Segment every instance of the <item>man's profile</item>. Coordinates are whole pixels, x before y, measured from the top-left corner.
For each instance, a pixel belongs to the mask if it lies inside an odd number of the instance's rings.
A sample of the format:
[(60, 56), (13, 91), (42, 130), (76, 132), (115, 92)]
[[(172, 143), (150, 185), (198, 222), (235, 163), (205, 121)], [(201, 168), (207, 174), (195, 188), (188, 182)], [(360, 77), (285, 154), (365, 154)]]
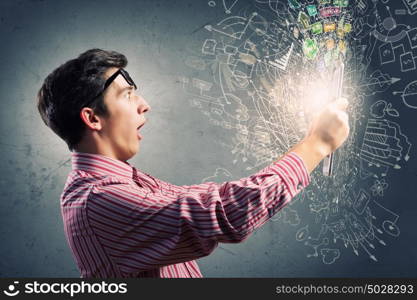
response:
[(91, 49), (60, 66), (48, 75), (38, 93), (38, 109), (45, 124), (67, 143), (72, 156), (72, 170), (69, 174), (60, 200), (65, 232), (69, 244), (82, 277), (203, 277), (195, 259), (208, 255), (221, 243), (237, 243), (243, 241), (281, 209), (310, 182), (310, 174), (322, 159), (342, 145), (349, 133), (348, 117), (346, 113), (347, 101), (341, 98), (324, 108), (313, 121), (306, 137), (278, 160), (252, 175), (238, 180), (221, 183), (208, 182), (189, 186), (175, 186), (143, 172), (126, 162), (138, 153), (143, 138), (140, 132), (151, 106), (136, 92), (137, 86), (126, 70), (127, 58), (118, 52)]

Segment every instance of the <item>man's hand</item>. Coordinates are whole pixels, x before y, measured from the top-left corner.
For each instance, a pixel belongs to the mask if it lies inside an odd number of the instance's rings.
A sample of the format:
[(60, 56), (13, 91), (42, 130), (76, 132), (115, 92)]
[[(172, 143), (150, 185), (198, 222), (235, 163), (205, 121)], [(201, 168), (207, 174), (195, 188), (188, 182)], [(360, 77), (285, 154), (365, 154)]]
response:
[(300, 156), (303, 159), (310, 174), (320, 162), (320, 161), (330, 154), (342, 145), (348, 137), (349, 131), (348, 115), (347, 115), (346, 110), (348, 103), (347, 99), (341, 98), (336, 101), (329, 104), (314, 118), (308, 132), (307, 136), (298, 144), (292, 148), (289, 152), (294, 152)]

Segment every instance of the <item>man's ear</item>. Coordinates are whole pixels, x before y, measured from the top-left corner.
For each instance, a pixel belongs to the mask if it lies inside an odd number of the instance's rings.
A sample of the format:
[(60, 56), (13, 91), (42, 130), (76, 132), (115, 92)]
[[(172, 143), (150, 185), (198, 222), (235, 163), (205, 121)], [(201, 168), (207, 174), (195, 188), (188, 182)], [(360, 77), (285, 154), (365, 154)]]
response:
[(92, 109), (88, 107), (84, 107), (80, 112), (80, 117), (87, 127), (93, 130), (100, 130), (102, 127), (102, 121), (99, 116), (96, 115)]

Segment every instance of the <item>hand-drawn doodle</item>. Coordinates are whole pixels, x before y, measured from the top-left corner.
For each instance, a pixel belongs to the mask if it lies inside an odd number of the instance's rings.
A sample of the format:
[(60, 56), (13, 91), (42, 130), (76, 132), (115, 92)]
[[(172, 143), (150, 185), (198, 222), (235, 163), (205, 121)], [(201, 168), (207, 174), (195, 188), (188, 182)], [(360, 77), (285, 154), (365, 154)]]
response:
[(406, 106), (413, 109), (417, 109), (417, 80), (409, 83), (402, 92), (393, 92), (394, 95), (399, 94), (401, 94), (401, 97), (403, 101)]
[[(390, 0), (325, 1), (311, 0), (255, 0), (252, 4), (242, 1), (222, 1), (225, 17), (216, 23), (206, 25), (199, 53), (184, 60), (187, 66), (208, 73), (197, 78), (180, 77), (179, 81), (190, 97), (190, 105), (200, 110), (211, 124), (222, 127), (234, 135), (228, 142), (218, 142), (229, 148), (233, 156), (233, 164), (240, 164), (248, 170), (256, 171), (275, 160), (305, 135), (313, 114), (322, 107), (326, 90), (331, 86), (327, 74), (335, 60), (344, 59), (346, 67), (343, 95), (350, 100), (349, 109), (351, 132), (348, 141), (337, 152), (335, 163), (335, 176), (327, 179), (318, 172), (312, 172), (310, 186), (299, 194), (288, 206), (271, 218), (272, 221), (285, 223), (296, 228), (295, 240), (312, 249), (306, 258), (318, 258), (324, 264), (330, 265), (348, 255), (365, 255), (374, 262), (379, 261), (378, 247), (386, 247), (401, 233), (398, 224), (399, 216), (382, 201), (390, 188), (390, 174), (398, 174), (409, 161), (412, 145), (407, 137), (408, 129), (400, 126), (400, 101), (387, 97), (387, 93), (401, 99), (407, 108), (417, 109), (417, 81), (406, 80), (401, 74), (413, 74), (416, 70), (417, 24), (404, 24), (402, 16), (417, 13), (417, 1), (411, 0), (396, 1)], [(225, 169), (217, 168), (214, 175), (207, 176), (203, 181), (232, 180), (232, 175)], [(402, 91), (392, 91), (405, 82), (409, 82)], [(215, 7), (215, 1), (209, 1), (208, 6)]]
[(397, 109), (392, 108), (392, 104), (390, 103), (387, 104), (387, 102), (383, 100), (378, 100), (371, 106), (370, 111), (371, 116), (375, 118), (382, 118), (386, 116), (399, 117), (399, 113)]
[(324, 264), (332, 264), (340, 257), (340, 253), (339, 249), (335, 249), (323, 248), (320, 251), (320, 252), (322, 256), (322, 260)]

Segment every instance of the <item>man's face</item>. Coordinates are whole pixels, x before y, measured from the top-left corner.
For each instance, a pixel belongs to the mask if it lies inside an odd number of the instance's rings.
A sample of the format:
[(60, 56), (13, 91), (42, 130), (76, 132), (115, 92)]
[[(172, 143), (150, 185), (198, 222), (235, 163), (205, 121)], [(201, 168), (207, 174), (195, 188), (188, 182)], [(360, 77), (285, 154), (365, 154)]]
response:
[[(114, 158), (125, 161), (131, 158), (139, 151), (139, 147), (142, 137), (139, 131), (139, 127), (143, 126), (146, 121), (145, 114), (150, 108), (147, 102), (141, 96), (137, 94), (133, 86), (129, 85), (123, 76), (119, 74), (106, 90), (104, 94), (104, 102), (108, 111), (108, 116), (99, 118), (102, 120), (102, 130), (98, 131), (101, 138), (105, 145), (107, 153), (111, 153)], [(118, 70), (117, 68), (109, 68), (105, 74), (105, 78), (108, 78)]]

